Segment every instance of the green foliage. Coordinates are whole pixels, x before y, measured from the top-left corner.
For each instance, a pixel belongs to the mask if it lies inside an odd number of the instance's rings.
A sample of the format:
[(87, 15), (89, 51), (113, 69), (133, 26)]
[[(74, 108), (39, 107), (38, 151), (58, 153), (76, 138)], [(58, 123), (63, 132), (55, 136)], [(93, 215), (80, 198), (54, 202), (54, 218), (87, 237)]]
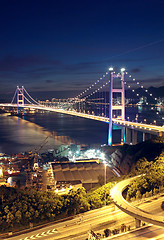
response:
[(130, 198), (129, 191), (126, 196), (126, 201), (130, 201)]
[(1, 186), (0, 189), (0, 197), (1, 201), (0, 208), (0, 229), (5, 230), (9, 229), (13, 227), (20, 226), (21, 224), (28, 225), (30, 221), (36, 223), (42, 220), (44, 221), (49, 220), (53, 220), (55, 216), (61, 213), (63, 205), (60, 203), (64, 200), (56, 194), (47, 192), (45, 193), (40, 192), (33, 189), (18, 189)]
[(146, 194), (143, 194), (142, 197), (144, 200), (146, 198)]
[(130, 199), (134, 197), (136, 197), (136, 199), (139, 199), (141, 197), (140, 195), (146, 194), (146, 197), (149, 197), (153, 195), (153, 194), (157, 194), (160, 191), (162, 191), (164, 183), (164, 150), (160, 155), (160, 156), (155, 159), (155, 161), (148, 162), (145, 158), (141, 159), (138, 162), (135, 167), (135, 170), (137, 174), (143, 174), (141, 177), (134, 180), (132, 182), (129, 187), (127, 194), (127, 197)]
[(146, 192), (145, 195), (147, 199), (149, 196), (149, 192)]
[(68, 194), (69, 195), (65, 195), (65, 208), (68, 214), (69, 215), (84, 212), (90, 210), (90, 205), (87, 200), (86, 193), (84, 188), (80, 188), (76, 191), (72, 189)]
[(141, 192), (138, 190), (137, 189), (136, 196), (136, 200), (143, 198), (142, 197)]
[(149, 193), (150, 198), (152, 195), (153, 197), (153, 193), (152, 189)]
[(135, 196), (134, 198), (133, 196), (131, 199), (132, 202), (136, 200)]
[(90, 205), (91, 210), (92, 209), (95, 209), (101, 207), (106, 203), (107, 205), (111, 202), (109, 194), (110, 189), (113, 185), (113, 183), (106, 183), (108, 184), (104, 185), (93, 191), (89, 191), (87, 194), (87, 198)]
[(64, 216), (68, 216), (74, 214), (81, 213), (86, 211), (104, 206), (105, 203), (108, 204), (110, 203), (109, 190), (112, 186), (112, 183), (109, 183), (93, 191), (86, 193), (85, 188), (80, 188), (76, 191), (72, 189), (67, 195), (60, 196), (52, 192), (44, 192), (38, 191), (34, 189), (25, 189), (13, 188), (1, 186), (0, 189), (0, 227), (1, 231), (12, 229), (14, 227), (19, 227), (23, 225), (29, 226), (29, 223), (37, 223), (47, 221), (52, 221), (56, 219), (60, 215)]

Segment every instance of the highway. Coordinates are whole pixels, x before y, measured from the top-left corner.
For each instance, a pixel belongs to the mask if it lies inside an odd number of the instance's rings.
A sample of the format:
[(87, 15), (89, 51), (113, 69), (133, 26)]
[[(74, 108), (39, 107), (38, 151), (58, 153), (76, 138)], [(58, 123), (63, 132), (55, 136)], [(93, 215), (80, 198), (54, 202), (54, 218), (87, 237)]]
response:
[[(142, 123), (128, 121), (124, 120), (126, 121), (117, 118), (113, 118), (112, 120), (114, 124), (122, 126), (126, 126), (128, 128), (132, 129), (136, 129), (136, 130), (148, 133), (151, 133), (160, 136), (164, 136), (164, 126), (159, 126)], [(34, 109), (38, 109), (47, 111), (51, 111), (65, 114), (69, 114), (69, 115), (81, 117), (94, 120), (100, 121), (108, 123), (109, 122), (109, 118), (105, 117), (92, 115), (90, 114), (82, 113), (71, 110), (66, 110), (53, 107), (48, 107), (43, 105), (27, 104), (26, 104), (22, 107), (27, 108)], [(17, 107), (17, 104), (0, 104), (0, 107)]]
[(123, 198), (122, 193), (125, 190), (132, 180), (136, 178), (137, 177), (132, 177), (134, 178), (126, 179), (118, 183), (110, 190), (110, 194), (113, 201), (116, 206), (123, 211), (133, 217), (142, 221), (157, 225), (163, 227), (164, 227), (164, 217), (162, 216), (153, 215), (153, 214), (140, 210), (140, 209), (133, 206)]
[(149, 225), (151, 226), (142, 227), (138, 229), (132, 231), (117, 235), (113, 236), (112, 236), (106, 239), (121, 240), (128, 240), (126, 239), (133, 240), (146, 240), (144, 239), (153, 240), (164, 239), (164, 230), (163, 228), (152, 225), (153, 226)]
[[(14, 240), (30, 240), (34, 239), (53, 240), (59, 239), (60, 240), (85, 240), (88, 236), (88, 231), (91, 229), (102, 234), (103, 230), (107, 228), (112, 229), (116, 228), (120, 228), (122, 222), (128, 226), (130, 225), (133, 230), (135, 224), (134, 219), (123, 212), (117, 209), (111, 203), (111, 205), (104, 207), (100, 209), (94, 210), (75, 216), (73, 219), (43, 227), (40, 229), (25, 233), (18, 236), (14, 236), (9, 239)], [(164, 200), (164, 196), (157, 199), (145, 202), (135, 203), (136, 206), (147, 211), (151, 211), (152, 214), (161, 212), (160, 206), (162, 201)], [(159, 235), (162, 234), (161, 231), (158, 231)], [(133, 236), (136, 234), (134, 231)], [(158, 230), (155, 228), (154, 230)], [(149, 230), (152, 232), (153, 230)]]

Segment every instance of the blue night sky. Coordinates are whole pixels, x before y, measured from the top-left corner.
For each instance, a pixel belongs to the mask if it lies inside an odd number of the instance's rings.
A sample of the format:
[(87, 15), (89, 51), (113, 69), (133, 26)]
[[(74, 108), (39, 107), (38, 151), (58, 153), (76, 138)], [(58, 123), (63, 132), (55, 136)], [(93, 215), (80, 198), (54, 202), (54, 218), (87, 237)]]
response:
[(109, 66), (115, 67), (116, 71), (123, 67), (146, 87), (153, 86), (158, 87), (164, 85), (164, 1), (162, 0), (103, 0), (99, 1), (85, 0), (71, 1), (61, 0), (0, 0), (0, 20), (1, 24), (0, 45), (0, 99), (5, 93), (12, 96), (15, 90), (17, 85), (25, 87), (35, 97), (36, 92), (45, 92), (48, 98), (49, 94), (58, 91), (62, 94), (65, 91), (70, 91), (73, 97), (99, 78), (108, 70)]

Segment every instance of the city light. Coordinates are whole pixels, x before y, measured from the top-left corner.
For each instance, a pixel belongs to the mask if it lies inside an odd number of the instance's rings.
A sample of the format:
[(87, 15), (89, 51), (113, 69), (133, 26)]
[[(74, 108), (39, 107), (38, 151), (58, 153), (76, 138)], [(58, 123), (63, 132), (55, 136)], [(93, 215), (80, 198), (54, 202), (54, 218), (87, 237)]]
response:
[(113, 71), (113, 67), (111, 67), (110, 66), (109, 71)]
[(121, 68), (121, 72), (124, 72), (125, 70), (125, 68)]
[(105, 158), (105, 153), (101, 153), (101, 155), (100, 156), (103, 161), (107, 158)]

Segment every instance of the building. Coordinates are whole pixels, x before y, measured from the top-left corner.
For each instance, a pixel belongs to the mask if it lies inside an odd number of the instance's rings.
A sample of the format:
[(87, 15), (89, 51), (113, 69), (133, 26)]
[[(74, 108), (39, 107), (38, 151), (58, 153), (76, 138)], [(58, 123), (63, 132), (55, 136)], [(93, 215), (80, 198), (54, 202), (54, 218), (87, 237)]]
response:
[(114, 176), (114, 174), (111, 169), (107, 165), (107, 167), (102, 163), (86, 161), (84, 162), (66, 162), (62, 163), (56, 162), (51, 163), (55, 185), (56, 185), (55, 188), (69, 188), (68, 184), (72, 185), (70, 186), (78, 185), (83, 187), (87, 190), (97, 185), (99, 182), (100, 177), (104, 177), (104, 184), (105, 182), (105, 175), (108, 179)]

